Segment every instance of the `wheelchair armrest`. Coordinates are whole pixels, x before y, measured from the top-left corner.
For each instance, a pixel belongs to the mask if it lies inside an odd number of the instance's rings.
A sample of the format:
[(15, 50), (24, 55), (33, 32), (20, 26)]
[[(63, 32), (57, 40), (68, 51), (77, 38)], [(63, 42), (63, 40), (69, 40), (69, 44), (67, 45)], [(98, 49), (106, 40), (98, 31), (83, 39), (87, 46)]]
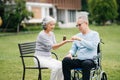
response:
[(98, 56), (94, 56), (93, 59), (94, 63), (96, 64), (96, 68), (98, 68), (100, 65), (100, 55), (96, 55)]
[(98, 56), (94, 56), (93, 59), (94, 60), (96, 60), (100, 58), (100, 55), (96, 55)]

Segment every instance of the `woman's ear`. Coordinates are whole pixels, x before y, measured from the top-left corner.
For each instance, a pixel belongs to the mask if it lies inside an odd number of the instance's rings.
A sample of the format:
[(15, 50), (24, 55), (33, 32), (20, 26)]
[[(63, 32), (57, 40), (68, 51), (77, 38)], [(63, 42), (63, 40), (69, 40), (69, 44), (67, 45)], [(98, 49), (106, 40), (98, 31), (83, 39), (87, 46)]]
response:
[(47, 29), (46, 25), (43, 25), (43, 29), (46, 30)]

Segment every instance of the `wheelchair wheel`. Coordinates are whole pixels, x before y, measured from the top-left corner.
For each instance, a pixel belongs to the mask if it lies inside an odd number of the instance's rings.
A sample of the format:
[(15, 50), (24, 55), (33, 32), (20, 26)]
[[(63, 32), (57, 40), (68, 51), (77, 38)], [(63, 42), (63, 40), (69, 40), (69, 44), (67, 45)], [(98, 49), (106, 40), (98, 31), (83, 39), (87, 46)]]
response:
[(71, 79), (73, 80), (81, 80), (79, 78), (75, 77), (73, 78)]
[(72, 75), (71, 80), (81, 80), (80, 75), (79, 77), (79, 72), (78, 71), (74, 71), (73, 76)]
[(107, 80), (107, 76), (105, 72), (103, 72), (101, 76), (101, 80)]

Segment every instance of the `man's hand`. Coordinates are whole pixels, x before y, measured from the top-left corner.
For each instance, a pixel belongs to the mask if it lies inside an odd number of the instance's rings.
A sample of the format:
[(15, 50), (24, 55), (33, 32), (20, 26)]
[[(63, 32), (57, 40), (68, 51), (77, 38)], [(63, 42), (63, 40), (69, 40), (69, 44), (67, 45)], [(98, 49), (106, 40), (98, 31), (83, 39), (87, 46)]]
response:
[(64, 57), (68, 57), (72, 59), (73, 58), (71, 54), (70, 53), (66, 56)]
[(81, 38), (74, 36), (73, 37), (72, 35), (71, 40), (77, 40), (81, 41)]

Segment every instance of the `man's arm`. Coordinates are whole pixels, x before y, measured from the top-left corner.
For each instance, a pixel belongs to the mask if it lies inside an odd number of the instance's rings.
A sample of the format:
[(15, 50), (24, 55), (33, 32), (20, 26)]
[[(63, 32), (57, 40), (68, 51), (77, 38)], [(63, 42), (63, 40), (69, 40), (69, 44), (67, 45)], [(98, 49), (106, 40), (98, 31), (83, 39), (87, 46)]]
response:
[(90, 40), (86, 40), (76, 36), (74, 36), (70, 39), (75, 40), (76, 40), (80, 41), (81, 42), (79, 43), (87, 48), (92, 49), (96, 48), (98, 44), (100, 41), (99, 34), (95, 34), (93, 37), (89, 37), (92, 39)]
[(72, 46), (67, 56), (65, 57), (68, 57), (72, 59), (73, 57), (72, 56), (76, 54), (78, 48), (75, 43), (74, 41), (72, 45)]

